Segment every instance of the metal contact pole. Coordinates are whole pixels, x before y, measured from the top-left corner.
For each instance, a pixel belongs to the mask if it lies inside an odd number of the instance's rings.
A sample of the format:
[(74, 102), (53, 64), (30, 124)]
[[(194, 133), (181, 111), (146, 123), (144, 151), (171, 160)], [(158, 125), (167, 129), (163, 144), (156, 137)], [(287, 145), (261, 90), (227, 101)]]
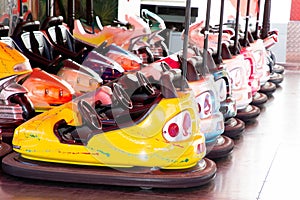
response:
[(54, 4), (54, 0), (46, 0), (46, 16), (49, 17), (54, 16), (54, 9), (55, 11)]
[(203, 58), (203, 66), (204, 68), (207, 64), (207, 57), (208, 43), (209, 27), (210, 16), (211, 4), (211, 0), (207, 0), (206, 18), (205, 26), (204, 39)]
[(235, 29), (234, 47), (234, 49), (233, 54), (236, 55), (238, 54), (238, 45), (239, 33), (238, 35), (239, 31), (239, 24), (240, 8), (240, 0), (237, 0), (236, 14)]
[(264, 11), (263, 22), (261, 34), (261, 38), (264, 39), (267, 37), (268, 37), (268, 33), (270, 29), (270, 21), (271, 5), (271, 0), (265, 0)]
[(248, 44), (248, 33), (249, 19), (250, 5), (250, 1), (252, 0), (247, 0), (247, 4), (246, 17), (246, 22), (244, 34), (244, 46), (246, 47)]
[(258, 0), (257, 5), (257, 9), (256, 24), (254, 36), (254, 39), (258, 39), (259, 37), (259, 24), (260, 10), (260, 0)]
[(68, 24), (70, 33), (73, 34), (74, 25), (75, 15), (75, 0), (68, 0)]
[(189, 27), (190, 23), (191, 7), (191, 0), (187, 0), (186, 2), (185, 17), (185, 22), (184, 35), (183, 48), (183, 52), (182, 71), (183, 69), (182, 75), (183, 73), (182, 79), (181, 90), (183, 91), (185, 87), (185, 80), (187, 72), (187, 59), (188, 41)]
[(94, 19), (93, 4), (93, 0), (86, 0), (86, 6), (87, 14), (86, 12), (87, 16), (86, 15), (87, 22), (90, 26), (91, 24), (92, 29), (92, 33), (94, 33)]
[(23, 0), (19, 0), (19, 17), (22, 17), (23, 15), (22, 1)]
[(216, 64), (218, 64), (222, 63), (222, 37), (223, 27), (223, 23), (224, 7), (224, 0), (221, 0), (220, 17), (219, 23), (219, 27), (218, 44), (217, 53)]

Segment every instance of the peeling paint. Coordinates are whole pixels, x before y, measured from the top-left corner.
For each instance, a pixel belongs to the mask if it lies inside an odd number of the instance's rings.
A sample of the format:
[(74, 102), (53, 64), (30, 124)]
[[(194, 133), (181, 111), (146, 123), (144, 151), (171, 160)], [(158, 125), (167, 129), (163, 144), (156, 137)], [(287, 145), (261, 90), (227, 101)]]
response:
[(177, 147), (184, 148), (184, 146), (177, 144), (172, 144), (172, 145)]
[(103, 150), (97, 150), (97, 152), (98, 152), (106, 156), (106, 157), (110, 157), (110, 154), (102, 151)]
[(26, 148), (25, 152), (37, 152), (35, 150), (27, 149)]
[(181, 160), (180, 163), (188, 163), (189, 161), (189, 159), (187, 157), (185, 160)]
[(29, 137), (32, 138), (40, 140), (40, 139), (37, 134), (29, 134)]

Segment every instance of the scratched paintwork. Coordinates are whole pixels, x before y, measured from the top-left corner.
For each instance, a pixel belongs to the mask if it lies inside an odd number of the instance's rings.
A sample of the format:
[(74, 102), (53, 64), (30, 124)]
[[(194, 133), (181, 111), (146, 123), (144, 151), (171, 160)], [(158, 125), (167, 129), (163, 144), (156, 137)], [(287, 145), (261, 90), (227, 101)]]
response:
[(14, 71), (14, 66), (18, 64), (27, 63), (25, 62), (29, 63), (28, 59), (20, 53), (17, 50), (12, 48), (6, 44), (2, 42), (0, 42), (0, 70), (1, 68), (0, 78), (4, 78), (9, 76), (16, 75), (24, 74), (32, 71), (32, 69), (30, 68), (28, 68), (25, 70), (17, 72)]

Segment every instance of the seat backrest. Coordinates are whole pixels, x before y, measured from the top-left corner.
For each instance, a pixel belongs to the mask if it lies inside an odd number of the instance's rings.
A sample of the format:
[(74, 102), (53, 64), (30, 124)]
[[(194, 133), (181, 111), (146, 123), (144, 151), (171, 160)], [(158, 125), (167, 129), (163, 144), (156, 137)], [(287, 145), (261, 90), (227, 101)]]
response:
[(31, 31), (29, 32), (25, 32), (20, 35), (22, 36), (20, 36), (23, 43), (27, 50), (28, 50), (36, 54), (44, 57), (50, 60), (52, 60), (52, 58), (51, 54), (47, 45), (47, 42), (44, 37), (45, 37), (41, 31)]
[(7, 26), (3, 26), (5, 25), (0, 24), (0, 37), (5, 37), (9, 35), (9, 27)]
[(5, 36), (7, 37), (0, 37), (0, 41), (8, 45), (13, 48), (19, 50), (17, 51), (22, 52), (22, 50), (11, 37)]
[[(20, 37), (21, 37), (23, 43), (27, 50), (31, 51), (32, 52), (41, 54), (43, 49), (43, 43), (41, 42), (42, 41), (38, 42), (38, 39), (34, 38), (35, 36), (34, 32), (24, 32), (26, 33), (22, 33)], [(36, 34), (39, 39), (40, 40), (41, 40), (41, 39), (38, 33)], [(32, 49), (38, 49), (38, 52), (34, 50)]]
[(58, 25), (47, 28), (47, 31), (50, 37), (53, 42), (60, 46), (62, 46), (72, 51), (74, 51), (72, 43), (73, 43), (72, 38), (70, 38), (67, 28), (63, 25)]
[(13, 48), (16, 48), (16, 45), (12, 38), (8, 37), (1, 37), (0, 40), (2, 42)]
[(63, 47), (69, 49), (69, 50), (74, 52), (75, 51), (74, 46), (74, 41), (71, 34), (68, 30), (63, 24), (63, 17), (61, 16), (57, 16), (59, 17), (47, 17), (44, 21), (41, 26), (41, 30), (44, 30), (50, 38), (52, 42), (61, 47)]

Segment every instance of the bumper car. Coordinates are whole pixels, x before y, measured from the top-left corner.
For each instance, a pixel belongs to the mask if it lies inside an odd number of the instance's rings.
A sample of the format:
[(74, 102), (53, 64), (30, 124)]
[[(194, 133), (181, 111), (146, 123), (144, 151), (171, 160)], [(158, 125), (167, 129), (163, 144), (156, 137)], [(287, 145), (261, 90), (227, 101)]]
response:
[(276, 85), (280, 84), (283, 80), (284, 79), (282, 74), (284, 73), (284, 67), (280, 65), (276, 64), (276, 57), (274, 53), (272, 52), (271, 48), (275, 45), (278, 40), (278, 31), (274, 30), (272, 31), (270, 31), (267, 38), (263, 39), (263, 42), (267, 52), (267, 58), (269, 62), (270, 68), (272, 69), (271, 76), (269, 81), (275, 83)]
[(118, 63), (111, 59), (95, 51), (91, 51), (88, 55), (85, 60), (81, 65), (75, 62), (68, 59), (62, 61), (63, 67), (56, 74), (64, 80), (65, 80), (75, 89), (76, 93), (80, 95), (87, 92), (92, 91), (99, 87), (102, 84), (104, 84), (121, 76), (124, 74), (124, 69)]
[[(47, 34), (48, 38), (50, 38), (53, 44), (59, 52), (67, 58), (71, 58), (72, 59), (80, 54), (81, 58), (80, 63), (81, 64), (86, 67), (91, 68), (97, 72), (101, 77), (103, 79), (104, 83), (113, 80), (125, 71), (139, 70), (143, 64), (143, 60), (135, 54), (120, 47), (115, 44), (111, 44), (107, 41), (103, 41), (100, 45), (98, 40), (95, 40), (93, 44), (79, 39), (76, 36), (76, 31), (80, 30), (84, 31), (80, 20), (75, 20), (74, 24), (75, 26), (72, 36), (66, 26), (62, 24), (62, 17), (48, 17), (44, 22), (42, 28)], [(151, 52), (144, 48), (139, 48), (140, 53), (145, 52), (148, 56), (144, 57), (146, 58), (150, 57), (152, 58), (145, 63), (153, 62), (152, 56)], [(81, 33), (87, 38), (93, 34), (87, 33)], [(89, 53), (83, 53), (84, 47)], [(80, 46), (76, 49), (72, 48), (74, 46)], [(121, 65), (121, 67), (117, 65)], [(65, 42), (58, 42), (63, 41)]]
[[(266, 12), (266, 16), (264, 16), (263, 22), (263, 26), (265, 25), (264, 24), (268, 26), (268, 27), (262, 27), (259, 26), (260, 8), (259, 1), (253, 6), (249, 6), (250, 11), (251, 15), (246, 17), (246, 13), (243, 13), (243, 17), (244, 16), (246, 21), (248, 21), (250, 31), (252, 36), (248, 37), (253, 37), (255, 40), (262, 39), (265, 47), (265, 50), (267, 50), (267, 54), (266, 55), (267, 59), (271, 59), (274, 65), (270, 66), (270, 70), (271, 76), (269, 80), (272, 83), (274, 78), (275, 79), (274, 83), (279, 82), (283, 80), (283, 77), (281, 76), (274, 75), (274, 72), (280, 74), (284, 73), (284, 67), (276, 64), (276, 59), (272, 55), (272, 51), (271, 53), (270, 49), (278, 40), (278, 30), (276, 29), (270, 31), (269, 29), (269, 23), (270, 15), (271, 14)], [(269, 9), (269, 6), (265, 7), (263, 8), (265, 9)], [(265, 33), (261, 33), (264, 28)], [(249, 17), (252, 16), (256, 16), (256, 19), (252, 17)], [(264, 34), (266, 33), (266, 37)], [(236, 5), (233, 6), (237, 7)], [(252, 5), (251, 2), (250, 5)], [(262, 37), (263, 34), (264, 36)]]
[(27, 74), (21, 75), (16, 78), (17, 82), (18, 83), (27, 89), (28, 93), (27, 96), (29, 97), (33, 104), (36, 112), (39, 113), (51, 109), (55, 106), (61, 105), (70, 101), (75, 97), (75, 91), (70, 84), (63, 80), (59, 77), (48, 73), (38, 68), (34, 68), (32, 72)]
[[(251, 8), (249, 1), (249, 6), (247, 6), (247, 12), (243, 13), (245, 20), (244, 32), (243, 31), (244, 38), (241, 42), (245, 48), (242, 49), (249, 49), (254, 55), (255, 60), (257, 65), (257, 73), (260, 78), (260, 84), (261, 86), (259, 92), (264, 93), (268, 95), (273, 93), (276, 89), (276, 85), (270, 79), (277, 79), (278, 82), (282, 81), (282, 77), (274, 75), (273, 71), (273, 67), (270, 62), (270, 57), (268, 54), (266, 46), (272, 45), (270, 40), (264, 42), (259, 36), (259, 10), (252, 8), (256, 7), (259, 8), (259, 5), (253, 6)], [(250, 9), (252, 9), (253, 16), (256, 16), (256, 19), (255, 19), (249, 15)], [(241, 14), (240, 13), (240, 9), (238, 7), (237, 11), (237, 15)], [(238, 22), (235, 23), (237, 28)], [(251, 23), (256, 25), (252, 26), (251, 27)], [(235, 29), (238, 31), (238, 28)], [(255, 28), (256, 30), (252, 29)], [(266, 20), (268, 19), (263, 19)]]
[(142, 9), (141, 12), (141, 16), (143, 20), (147, 22), (150, 28), (151, 32), (151, 33), (148, 37), (147, 41), (150, 45), (150, 49), (153, 54), (154, 58), (154, 60), (158, 60), (163, 57), (165, 57), (169, 55), (169, 51), (167, 46), (164, 41), (165, 39), (160, 35), (159, 34), (166, 29), (165, 23), (164, 23), (163, 19), (156, 14), (146, 9)]
[[(244, 66), (246, 69), (248, 80), (248, 84), (250, 85), (253, 98), (251, 102), (254, 105), (259, 105), (264, 103), (268, 100), (266, 95), (257, 93), (259, 91), (260, 87), (260, 79), (262, 79), (263, 75), (267, 75), (268, 74), (263, 74), (264, 70), (268, 70), (268, 68), (263, 70), (260, 66), (259, 68), (257, 62), (261, 62), (259, 55), (256, 55), (260, 53), (259, 52), (255, 52), (256, 54), (253, 53), (253, 51), (250, 51), (250, 48), (243, 48), (239, 50), (239, 54), (243, 55), (245, 60), (246, 61)], [(234, 35), (234, 30), (231, 29), (233, 28), (228, 28), (223, 30), (222, 37), (222, 43), (221, 45), (223, 57), (225, 59), (231, 59), (232, 57), (233, 44), (234, 44), (233, 40), (231, 39)], [(216, 28), (211, 28), (213, 29), (213, 33), (209, 35), (210, 42), (209, 45), (213, 52), (217, 52), (217, 46), (218, 32)], [(204, 36), (203, 34), (200, 34), (200, 36), (198, 35), (199, 40), (203, 40)], [(193, 36), (197, 39), (197, 34)], [(258, 60), (255, 60), (257, 57), (258, 56)], [(199, 25), (201, 29), (200, 22), (199, 24)], [(202, 33), (203, 31), (198, 30)]]
[[(210, 49), (211, 53), (207, 55), (208, 64), (210, 71), (213, 75), (216, 83), (220, 89), (219, 93), (221, 105), (220, 110), (223, 114), (225, 123), (224, 135), (232, 138), (236, 138), (242, 133), (245, 128), (244, 122), (234, 117), (237, 115), (236, 101), (233, 96), (232, 87), (232, 77), (230, 77), (228, 70), (221, 65), (217, 67), (210, 54), (212, 54), (216, 51), (217, 47), (217, 43), (218, 35), (216, 30), (208, 34), (208, 46)], [(204, 47), (204, 20), (199, 22), (193, 23), (190, 27), (189, 40), (190, 44), (195, 45), (202, 48)], [(230, 41), (230, 35), (225, 33), (226, 34), (222, 34), (222, 41)], [(225, 89), (226, 87), (226, 93)]]
[[(253, 90), (257, 90), (258, 84), (257, 77), (252, 76), (253, 79), (249, 79), (252, 72), (250, 62), (245, 59), (243, 55), (232, 55), (228, 47), (231, 45), (230, 37), (231, 38), (230, 34), (225, 31), (225, 34), (222, 33), (222, 40), (220, 48), (222, 48), (222, 53), (223, 63), (220, 64), (221, 68), (227, 71), (231, 79), (232, 91), (232, 97), (236, 100), (237, 118), (241, 119), (246, 121), (254, 119), (258, 116), (260, 112), (259, 108), (253, 105), (249, 105), (252, 101), (252, 96)], [(203, 48), (204, 42), (204, 21), (193, 23), (191, 31), (189, 35), (190, 43), (196, 45), (200, 48)], [(214, 57), (218, 48), (217, 41), (218, 37), (218, 33), (215, 29), (214, 32), (208, 32), (208, 46)], [(238, 134), (239, 132), (232, 130), (232, 126), (237, 126), (238, 130), (243, 130), (243, 123), (239, 120), (232, 119), (228, 121), (229, 129), (227, 130), (233, 131), (232, 133)], [(252, 87), (249, 86), (249, 83), (252, 84)], [(262, 99), (266, 99), (265, 95)], [(254, 83), (250, 83), (251, 80)]]
[[(95, 47), (86, 44), (86, 49), (88, 49), (89, 53), (83, 56), (84, 60), (81, 64), (85, 67), (95, 72), (100, 76), (104, 83), (111, 81), (123, 75), (125, 69), (127, 71), (137, 70), (141, 68), (142, 62), (136, 55), (121, 48), (113, 44), (107, 46), (107, 42), (105, 42), (100, 45), (94, 48)], [(73, 37), (67, 29), (66, 26), (62, 25), (62, 17), (48, 17), (44, 22), (41, 29), (46, 32), (48, 37), (56, 48), (58, 52), (66, 56), (66, 58), (71, 58), (73, 57), (68, 55), (72, 55), (79, 54), (74, 49), (70, 49), (70, 46), (77, 46), (78, 43), (81, 48), (84, 44), (78, 40)], [(56, 74), (63, 77), (74, 87), (78, 88), (77, 79), (68, 80), (75, 76), (68, 71), (67, 72), (63, 69)], [(72, 44), (72, 40), (74, 45), (66, 45), (68, 44)], [(65, 42), (58, 42), (63, 41)]]
[(0, 155), (2, 156), (6, 154), (11, 150), (8, 146), (9, 140), (7, 140), (6, 135), (12, 133), (17, 126), (32, 118), (35, 114), (34, 108), (32, 103), (28, 96), (28, 91), (22, 86), (15, 81), (16, 77), (20, 75), (28, 73), (32, 71), (32, 69), (27, 58), (25, 57), (16, 50), (4, 43), (0, 41), (0, 55), (1, 59), (0, 82), (1, 87), (0, 90), (0, 127), (1, 131), (0, 148)]
[(68, 103), (45, 112), (17, 128), (13, 140), (13, 147), (15, 152), (5, 156), (2, 162), (3, 171), (14, 176), (33, 179), (94, 184), (133, 186), (145, 188), (184, 188), (202, 185), (207, 183), (215, 177), (216, 167), (214, 162), (204, 157), (206, 150), (204, 136), (200, 130), (197, 107), (192, 90), (186, 87), (182, 91), (179, 86), (182, 82), (181, 76), (171, 72), (164, 72), (156, 72), (148, 79), (140, 72), (123, 76), (119, 81), (101, 87), (94, 91), (81, 96)]
[[(232, 96), (232, 91), (231, 80), (227, 71), (223, 70), (224, 69), (214, 67), (212, 73), (213, 73), (216, 84), (218, 85), (217, 88), (219, 88), (220, 106), (220, 110), (222, 113), (224, 117), (224, 124), (225, 126), (223, 135), (232, 138), (236, 138), (240, 136), (245, 128), (245, 125), (243, 121), (235, 117), (237, 114), (236, 101)], [(212, 60), (211, 62), (213, 64), (214, 64)], [(226, 88), (226, 90), (223, 89)]]
[[(257, 49), (258, 44), (253, 44), (253, 46), (251, 47), (244, 47), (240, 49), (240, 52), (244, 57), (247, 63), (246, 67), (247, 71), (247, 75), (249, 78), (249, 84), (251, 88), (252, 94), (252, 100), (251, 104), (257, 106), (264, 104), (268, 99), (267, 95), (263, 93), (259, 92), (261, 90), (261, 86), (266, 84), (266, 83), (269, 78), (269, 69), (267, 65), (265, 65), (264, 59), (264, 53), (263, 49)], [(274, 92), (274, 88), (270, 87), (271, 92), (273, 90)]]
[[(269, 82), (269, 80), (271, 76), (271, 71), (272, 69), (268, 63), (267, 54), (266, 50), (263, 44), (263, 40), (259, 39), (258, 39), (254, 41), (251, 34), (247, 34), (249, 35), (249, 47), (245, 47), (241, 49), (241, 53), (246, 52), (244, 51), (248, 52), (253, 55), (254, 64), (256, 65), (255, 70), (255, 75), (258, 77), (260, 85), (259, 89), (258, 94), (254, 93), (253, 95), (259, 96), (263, 95), (260, 93), (268, 94), (272, 94), (276, 89), (276, 85), (271, 82)], [(267, 102), (262, 102), (254, 96), (254, 99), (253, 104), (257, 105)], [(247, 55), (246, 53), (245, 56)]]
[(70, 59), (75, 61), (80, 64), (82, 63), (89, 52), (93, 50), (94, 46), (88, 45), (75, 38), (74, 37), (63, 23), (63, 17), (61, 16), (56, 17), (52, 16), (53, 17), (48, 17), (41, 23), (40, 30), (45, 33), (45, 34), (53, 46), (54, 49), (65, 59)]
[[(52, 108), (53, 107), (67, 102), (72, 100), (75, 95), (75, 91), (68, 83), (57, 76), (46, 72), (38, 68), (34, 68), (26, 73), (18, 75), (14, 79), (15, 82), (23, 87), (26, 91), (26, 95), (29, 99), (34, 109), (36, 114)], [(0, 41), (6, 44), (11, 48), (18, 50), (14, 53), (21, 54), (19, 48), (16, 44), (10, 37), (5, 36), (0, 38)], [(6, 131), (3, 131), (3, 138), (7, 143), (11, 144), (13, 133), (14, 128), (7, 128)], [(3, 32), (8, 32), (8, 29), (4, 27), (1, 27), (0, 32), (0, 36), (7, 35)], [(30, 70), (31, 68), (29, 64)]]
[(237, 56), (232, 56), (232, 59), (223, 59), (224, 65), (223, 67), (227, 69), (229, 73), (229, 75), (232, 79), (232, 95), (233, 97), (236, 101), (237, 113), (236, 117), (244, 121), (246, 121), (254, 119), (260, 114), (260, 112), (259, 108), (255, 106), (250, 104), (252, 101), (252, 92), (251, 88), (248, 84), (248, 80), (247, 73), (245, 67), (248, 63), (247, 62), (242, 55), (235, 55)]
[[(114, 67), (121, 72), (125, 71), (127, 72), (140, 70), (144, 65), (142, 60), (135, 54), (129, 51), (125, 50), (118, 46), (114, 44), (109, 45), (105, 42), (103, 43), (97, 47), (95, 47), (94, 51), (101, 54), (102, 56), (107, 58), (107, 60), (114, 60), (109, 62), (112, 64), (115, 66), (120, 65), (123, 70), (120, 70), (119, 67)], [(88, 61), (89, 57), (91, 57), (92, 52), (91, 52), (86, 59), (83, 64), (85, 64), (87, 59)], [(115, 64), (114, 63), (119, 63), (117, 64), (119, 65)], [(117, 73), (119, 72), (114, 72)]]
[[(200, 121), (200, 126), (201, 130), (204, 134), (206, 139), (207, 155), (210, 159), (224, 157), (228, 155), (232, 152), (234, 145), (231, 139), (221, 135), (224, 131), (224, 119), (223, 115), (220, 111), (220, 107), (219, 94), (220, 88), (217, 88), (217, 86), (223, 87), (222, 89), (226, 92), (226, 88), (219, 82), (215, 83), (213, 75), (211, 75), (207, 67), (202, 67), (202, 58), (199, 54), (198, 56), (189, 57), (187, 61), (187, 77), (188, 83), (190, 87), (193, 91), (197, 102)], [(182, 56), (180, 52), (171, 55), (157, 62), (164, 62), (168, 64), (171, 68), (176, 69), (182, 69), (182, 65), (181, 60)], [(142, 71), (146, 71), (143, 68)]]
[(154, 62), (154, 56), (151, 50), (151, 45), (147, 41), (148, 36), (152, 33), (147, 23), (137, 16), (130, 16), (126, 15), (126, 22), (115, 20), (112, 25), (102, 27), (100, 20), (96, 16), (96, 24), (101, 27), (101, 31), (97, 32), (89, 33), (83, 26), (79, 19), (74, 20), (74, 28), (73, 33), (74, 37), (82, 42), (92, 46), (98, 46), (106, 41), (108, 45), (114, 44), (128, 51), (132, 52), (138, 56), (143, 62), (145, 64)]
[(12, 38), (20, 50), (30, 61), (32, 68), (40, 68), (48, 73), (57, 75), (72, 85), (76, 84), (75, 93), (80, 94), (94, 90), (102, 84), (102, 80), (98, 74), (92, 70), (69, 59), (65, 59), (61, 56), (59, 52), (55, 50), (53, 46), (43, 33), (43, 32), (39, 30), (40, 24), (38, 21), (32, 21), (28, 22), (22, 22), (18, 24), (13, 33)]
[[(30, 101), (33, 107), (32, 112), (36, 112), (33, 116), (46, 111), (64, 103), (71, 101), (75, 94), (74, 90), (68, 83), (53, 75), (45, 72), (40, 69), (34, 67), (33, 72), (22, 75), (15, 77), (15, 82), (23, 87), (27, 91), (26, 96)], [(7, 123), (2, 127), (1, 126), (2, 132), (2, 140), (11, 145), (13, 136), (14, 130), (17, 126), (24, 122), (23, 120)]]
[[(260, 79), (264, 79), (261, 77), (267, 77), (267, 73), (263, 74), (263, 72), (270, 70), (268, 69), (262, 68), (263, 64), (258, 66), (258, 62), (263, 62), (260, 56), (261, 51), (255, 51), (255, 53), (248, 48), (244, 48), (240, 50), (240, 54), (244, 55), (244, 57), (247, 63), (246, 63), (245, 67), (247, 71), (247, 75), (249, 78), (249, 83), (248, 83), (251, 87), (252, 94), (253, 98), (251, 103), (254, 105), (258, 105), (262, 104), (266, 102), (268, 98), (265, 94), (257, 93), (260, 88)], [(193, 23), (190, 27), (191, 32), (189, 36), (190, 40), (190, 43), (196, 44), (198, 46), (203, 48), (204, 44), (204, 21)], [(223, 30), (222, 37), (222, 52), (225, 56), (222, 57), (226, 58), (226, 57), (230, 58), (232, 56), (226, 56), (230, 54), (230, 51), (233, 47), (233, 42), (231, 38), (234, 36), (234, 30), (228, 27)], [(218, 35), (219, 31), (217, 27), (212, 27), (208, 35), (209, 47), (213, 53), (217, 52)], [(261, 80), (264, 81), (266, 80)]]

